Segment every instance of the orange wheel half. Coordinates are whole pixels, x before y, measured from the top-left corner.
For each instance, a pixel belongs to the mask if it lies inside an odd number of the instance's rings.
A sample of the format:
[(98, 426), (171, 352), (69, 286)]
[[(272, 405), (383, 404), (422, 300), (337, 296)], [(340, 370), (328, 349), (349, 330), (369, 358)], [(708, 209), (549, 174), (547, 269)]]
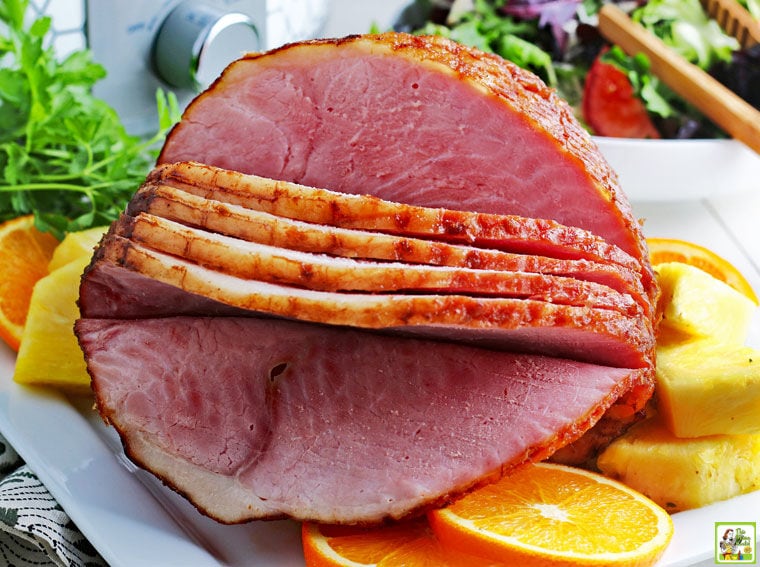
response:
[(674, 524), (667, 512), (646, 497), (618, 482), (585, 470), (549, 463), (540, 463), (525, 466), (497, 482), (477, 490), (446, 508), (429, 513), (429, 520), (434, 532), (443, 545), (503, 562), (507, 565), (536, 566), (652, 566), (663, 553), (672, 537)]

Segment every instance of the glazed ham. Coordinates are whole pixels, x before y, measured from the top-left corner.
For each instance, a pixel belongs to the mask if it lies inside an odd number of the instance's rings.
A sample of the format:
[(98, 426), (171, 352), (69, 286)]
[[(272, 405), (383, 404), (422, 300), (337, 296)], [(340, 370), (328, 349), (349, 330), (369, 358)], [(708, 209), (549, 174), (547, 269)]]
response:
[(377, 262), (309, 253), (251, 242), (205, 231), (141, 212), (137, 217), (123, 217), (114, 232), (158, 252), (184, 258), (192, 262), (236, 277), (323, 291), (352, 291), (385, 293), (402, 291), (519, 298), (547, 301), (557, 304), (610, 309), (632, 317), (641, 317), (643, 310), (630, 296), (601, 285), (569, 277), (547, 275), (536, 273), (477, 269), (396, 262)]
[(641, 272), (641, 266), (637, 260), (593, 233), (549, 220), (516, 216), (478, 213), (452, 208), (434, 208), (414, 206), (363, 195), (351, 195), (248, 175), (195, 163), (178, 163), (159, 168), (148, 178), (162, 181), (199, 195), (288, 218), (337, 227), (360, 229), (460, 243), (471, 243), (479, 247), (564, 258), (611, 262)]
[(142, 187), (129, 204), (128, 212), (134, 217), (144, 212), (163, 219), (252, 242), (290, 250), (369, 260), (401, 261), (407, 264), (417, 264), (515, 272), (527, 272), (568, 277), (604, 285), (622, 293), (630, 295), (645, 308), (651, 305), (646, 295), (638, 271), (617, 264), (581, 259), (557, 258), (532, 254), (520, 254), (485, 248), (362, 230), (350, 229), (298, 221), (194, 195), (172, 186), (150, 182)]
[(160, 164), (101, 243), (81, 282), (78, 333), (101, 416), (118, 430), (128, 456), (191, 500), (204, 513), (225, 523), (277, 517), (354, 524), (404, 518), (442, 504), (527, 462), (559, 456), (581, 463), (636, 419), (652, 394), (656, 287), (640, 228), (608, 165), (562, 101), (535, 77), (497, 58), (442, 39), (383, 34), (295, 44), (238, 60), (188, 108), (161, 151)]
[(283, 516), (328, 522), (378, 522), (387, 518), (402, 518), (500, 476), (513, 465), (531, 459), (542, 459), (589, 427), (618, 395), (641, 380), (640, 372), (530, 355), (494, 352), (479, 348), (366, 334), (355, 330), (327, 328), (303, 323), (234, 317), (174, 317), (137, 320), (84, 319), (76, 327), (94, 382), (97, 402), (104, 419), (118, 429), (128, 455), (195, 503), (197, 507), (218, 520), (228, 523)]

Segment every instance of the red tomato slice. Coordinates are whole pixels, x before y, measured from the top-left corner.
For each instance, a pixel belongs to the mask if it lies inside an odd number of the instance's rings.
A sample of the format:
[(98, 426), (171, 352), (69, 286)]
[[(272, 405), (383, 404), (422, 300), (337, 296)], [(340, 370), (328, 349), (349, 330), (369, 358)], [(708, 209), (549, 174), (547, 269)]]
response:
[(636, 97), (628, 77), (619, 69), (613, 65), (602, 62), (598, 56), (590, 68), (584, 87), (582, 109), (585, 120), (595, 135), (614, 137), (637, 138), (661, 138), (652, 122), (642, 101)]

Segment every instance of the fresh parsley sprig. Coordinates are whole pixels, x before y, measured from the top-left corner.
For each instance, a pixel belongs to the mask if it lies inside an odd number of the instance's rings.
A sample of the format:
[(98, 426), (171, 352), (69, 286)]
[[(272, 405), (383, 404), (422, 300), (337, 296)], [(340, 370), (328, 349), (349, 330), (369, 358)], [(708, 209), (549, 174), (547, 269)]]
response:
[(0, 221), (31, 213), (35, 215), (37, 227), (61, 237), (67, 232), (107, 224), (116, 218), (153, 165), (162, 140), (180, 115), (176, 96), (159, 90), (156, 97), (159, 120), (158, 130), (149, 140), (131, 135), (126, 131), (117, 114), (107, 103), (91, 94), (93, 85), (105, 76), (105, 69), (94, 61), (89, 50), (77, 51), (60, 61), (51, 46), (44, 45), (52, 22), (49, 17), (41, 17), (26, 25), (27, 0), (0, 0), (0, 77)]

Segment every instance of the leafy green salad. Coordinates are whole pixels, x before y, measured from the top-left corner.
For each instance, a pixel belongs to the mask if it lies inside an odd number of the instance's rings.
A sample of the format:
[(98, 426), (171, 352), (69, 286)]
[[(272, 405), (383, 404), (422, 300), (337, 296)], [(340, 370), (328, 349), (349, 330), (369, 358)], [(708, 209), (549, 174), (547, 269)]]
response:
[[(399, 21), (397, 28), (418, 33), (440, 34), (465, 44), (496, 53), (539, 75), (576, 109), (578, 117), (596, 134), (628, 137), (699, 138), (725, 137), (724, 133), (696, 109), (684, 101), (650, 72), (648, 59), (643, 55), (629, 57), (618, 46), (609, 46), (596, 27), (598, 12), (604, 2), (600, 0), (475, 0), (464, 10), (441, 17), (423, 9), (430, 0), (418, 0), (416, 14), (427, 13), (430, 17), (423, 22)], [(691, 62), (710, 73), (755, 106), (760, 107), (760, 45), (742, 51), (736, 39), (724, 33), (717, 22), (707, 16), (698, 0), (652, 0), (644, 1), (614, 2), (638, 22)], [(636, 120), (650, 122), (651, 128), (631, 123), (633, 112), (611, 112), (612, 108), (624, 108), (627, 103), (621, 93), (624, 88), (630, 89), (631, 95), (642, 108)], [(760, 16), (760, 0), (742, 0), (750, 11)], [(605, 100), (604, 92), (616, 92), (617, 100)], [(619, 75), (627, 79), (623, 85)], [(626, 119), (626, 124), (614, 123)]]

